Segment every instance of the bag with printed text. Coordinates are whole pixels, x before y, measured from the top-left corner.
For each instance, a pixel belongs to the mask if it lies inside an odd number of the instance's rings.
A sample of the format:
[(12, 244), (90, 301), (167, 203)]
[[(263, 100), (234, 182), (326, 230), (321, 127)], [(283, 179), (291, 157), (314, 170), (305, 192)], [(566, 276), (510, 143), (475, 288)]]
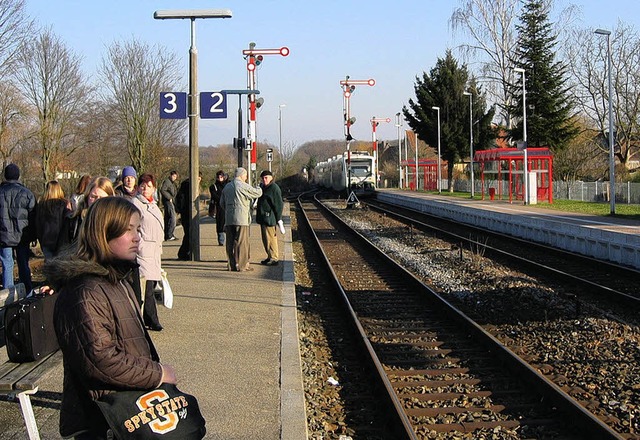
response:
[(164, 383), (159, 388), (149, 391), (120, 391), (105, 395), (96, 401), (116, 439), (138, 440), (149, 439), (180, 440), (200, 440), (206, 435), (205, 420), (200, 411), (197, 399), (193, 396), (179, 390), (175, 385)]

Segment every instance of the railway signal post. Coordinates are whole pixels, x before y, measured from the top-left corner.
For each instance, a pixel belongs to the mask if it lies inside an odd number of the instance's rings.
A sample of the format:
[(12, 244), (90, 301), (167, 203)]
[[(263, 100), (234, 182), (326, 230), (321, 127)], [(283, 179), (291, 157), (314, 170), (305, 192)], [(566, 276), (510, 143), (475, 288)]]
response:
[[(248, 94), (248, 108), (249, 116), (247, 137), (248, 141), (246, 147), (248, 151), (247, 158), (250, 165), (247, 167), (248, 177), (247, 181), (251, 183), (251, 173), (256, 170), (257, 155), (256, 134), (256, 109), (260, 107), (263, 102), (262, 98), (256, 99), (255, 94)], [(257, 83), (256, 76), (256, 70), (258, 65), (260, 65), (265, 55), (279, 55), (284, 57), (288, 56), (290, 52), (287, 47), (282, 47), (278, 49), (255, 49), (255, 42), (251, 42), (248, 49), (242, 51), (247, 61), (247, 89), (255, 89)]]
[(350, 128), (355, 122), (355, 118), (350, 116), (350, 98), (354, 91), (355, 91), (356, 85), (362, 85), (375, 86), (375, 79), (361, 80), (353, 80), (347, 75), (344, 80), (339, 81), (343, 92), (343, 110), (345, 129), (345, 133), (347, 157), (347, 196), (348, 194), (347, 208), (351, 208), (355, 206), (355, 203), (349, 203), (351, 191), (351, 165), (350, 144), (353, 139), (350, 133)]

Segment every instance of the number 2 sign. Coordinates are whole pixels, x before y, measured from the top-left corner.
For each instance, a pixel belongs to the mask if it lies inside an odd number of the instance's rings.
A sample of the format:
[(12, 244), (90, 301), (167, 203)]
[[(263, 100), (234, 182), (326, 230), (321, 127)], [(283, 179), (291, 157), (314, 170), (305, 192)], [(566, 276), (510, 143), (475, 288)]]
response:
[(160, 119), (187, 119), (187, 93), (183, 92), (160, 92)]
[(226, 93), (222, 92), (202, 92), (200, 95), (200, 116), (202, 119), (223, 118), (227, 118), (227, 106)]

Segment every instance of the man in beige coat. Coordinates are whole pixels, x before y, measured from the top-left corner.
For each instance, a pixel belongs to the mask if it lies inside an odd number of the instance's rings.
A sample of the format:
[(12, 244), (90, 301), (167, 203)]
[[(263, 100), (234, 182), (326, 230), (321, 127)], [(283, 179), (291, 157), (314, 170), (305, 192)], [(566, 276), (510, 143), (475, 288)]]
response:
[(253, 200), (259, 198), (262, 194), (262, 188), (254, 188), (246, 183), (247, 177), (247, 172), (245, 168), (240, 167), (235, 170), (235, 178), (224, 187), (220, 200), (221, 206), (224, 206), (225, 218), (226, 250), (228, 261), (228, 269), (232, 271), (250, 271), (254, 269), (249, 266), (249, 229), (251, 222), (251, 207)]

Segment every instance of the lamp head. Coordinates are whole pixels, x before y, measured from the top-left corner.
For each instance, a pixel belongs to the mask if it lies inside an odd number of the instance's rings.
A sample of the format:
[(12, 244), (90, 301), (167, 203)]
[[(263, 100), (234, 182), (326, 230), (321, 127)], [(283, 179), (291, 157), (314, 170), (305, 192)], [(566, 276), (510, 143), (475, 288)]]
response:
[(611, 33), (611, 31), (602, 29), (597, 29), (593, 32), (600, 35), (604, 35), (609, 36)]

